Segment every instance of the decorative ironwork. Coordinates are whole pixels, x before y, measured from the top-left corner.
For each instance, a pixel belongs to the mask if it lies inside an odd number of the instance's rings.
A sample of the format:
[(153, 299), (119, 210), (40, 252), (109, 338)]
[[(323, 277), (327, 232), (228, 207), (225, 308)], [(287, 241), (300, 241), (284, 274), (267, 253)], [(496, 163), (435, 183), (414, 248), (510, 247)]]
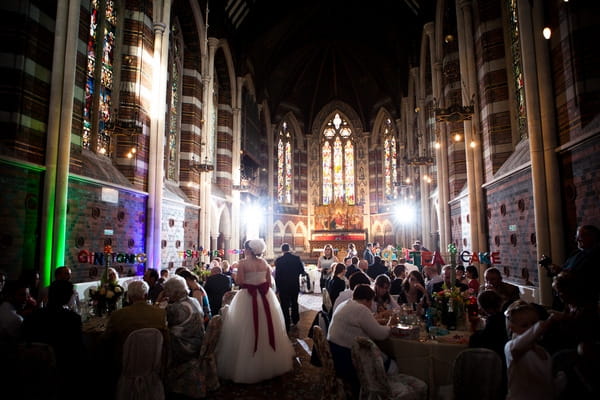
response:
[(434, 164), (434, 160), (433, 157), (427, 156), (416, 156), (418, 157), (414, 157), (407, 160), (407, 165), (414, 166), (430, 166)]
[(198, 163), (193, 160), (190, 166), (190, 169), (200, 173), (210, 172), (214, 170), (214, 165), (210, 163), (209, 162), (207, 157), (204, 157), (204, 162), (200, 163)]
[(474, 105), (472, 104), (468, 106), (462, 106), (454, 104), (446, 108), (435, 108), (434, 110), (436, 121), (441, 122), (460, 122), (473, 119), (472, 118), (474, 111)]

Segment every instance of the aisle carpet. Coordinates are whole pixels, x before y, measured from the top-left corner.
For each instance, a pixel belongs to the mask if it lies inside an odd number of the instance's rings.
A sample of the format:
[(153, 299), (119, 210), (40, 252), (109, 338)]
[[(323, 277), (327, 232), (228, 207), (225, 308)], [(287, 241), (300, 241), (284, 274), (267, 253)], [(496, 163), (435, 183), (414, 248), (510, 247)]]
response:
[(221, 388), (217, 391), (208, 394), (207, 399), (221, 400), (226, 399), (262, 400), (266, 398), (281, 400), (298, 400), (319, 398), (322, 388), (321, 369), (310, 364), (310, 352), (312, 348), (312, 340), (308, 337), (308, 331), (313, 320), (322, 303), (321, 294), (302, 294), (299, 299), (300, 307), (300, 320), (297, 326), (290, 331), (290, 337), (296, 351), (296, 358), (293, 371), (276, 378), (256, 384), (238, 384), (228, 381), (221, 381)]

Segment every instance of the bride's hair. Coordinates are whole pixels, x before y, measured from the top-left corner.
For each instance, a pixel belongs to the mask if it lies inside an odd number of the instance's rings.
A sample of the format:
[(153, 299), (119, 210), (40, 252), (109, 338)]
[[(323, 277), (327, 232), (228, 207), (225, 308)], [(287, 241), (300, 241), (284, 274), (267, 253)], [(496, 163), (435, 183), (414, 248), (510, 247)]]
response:
[(253, 255), (257, 257), (261, 256), (264, 252), (266, 248), (266, 246), (265, 242), (261, 239), (250, 239), (252, 240), (247, 240), (244, 245), (244, 248), (250, 250), (253, 254)]

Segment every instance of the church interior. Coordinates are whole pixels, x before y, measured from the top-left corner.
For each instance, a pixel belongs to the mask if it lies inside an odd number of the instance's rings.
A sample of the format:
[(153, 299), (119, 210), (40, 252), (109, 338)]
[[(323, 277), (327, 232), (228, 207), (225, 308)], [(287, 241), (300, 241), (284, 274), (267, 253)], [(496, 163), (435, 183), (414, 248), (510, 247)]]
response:
[(38, 270), (46, 286), (57, 266), (71, 266), (74, 282), (96, 281), (107, 249), (121, 275), (141, 275), (146, 268), (169, 269), (209, 262), (215, 256), (235, 262), (246, 239), (263, 238), (267, 244), (266, 259), (272, 262), (285, 242), (307, 263), (314, 263), (328, 242), (342, 257), (349, 243), (355, 243), (360, 254), (368, 242), (377, 242), (398, 256), (416, 240), (448, 261), (448, 244), (458, 249), (462, 262), (484, 269), (491, 264), (500, 269), (504, 280), (520, 287), (543, 305), (551, 302), (551, 281), (537, 261), (545, 254), (561, 264), (576, 247), (575, 231), (582, 224), (600, 225), (600, 56), (597, 50), (599, 3), (591, 0), (316, 0), (294, 1), (240, 0), (24, 0), (2, 2), (2, 85), (0, 154), (2, 270), (15, 279), (24, 269)]

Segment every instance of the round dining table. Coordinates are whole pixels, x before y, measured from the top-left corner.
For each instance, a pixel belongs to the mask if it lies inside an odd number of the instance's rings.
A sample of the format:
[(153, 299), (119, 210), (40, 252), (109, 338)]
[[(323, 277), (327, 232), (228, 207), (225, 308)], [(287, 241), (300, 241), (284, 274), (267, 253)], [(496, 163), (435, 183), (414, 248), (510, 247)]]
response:
[(429, 387), (429, 399), (437, 399), (447, 397), (443, 394), (451, 392), (453, 363), (459, 353), (467, 348), (470, 331), (450, 331), (448, 335), (440, 336), (423, 340), (401, 338), (392, 336), (377, 343), (381, 350), (396, 360), (399, 372), (416, 377), (426, 382)]

